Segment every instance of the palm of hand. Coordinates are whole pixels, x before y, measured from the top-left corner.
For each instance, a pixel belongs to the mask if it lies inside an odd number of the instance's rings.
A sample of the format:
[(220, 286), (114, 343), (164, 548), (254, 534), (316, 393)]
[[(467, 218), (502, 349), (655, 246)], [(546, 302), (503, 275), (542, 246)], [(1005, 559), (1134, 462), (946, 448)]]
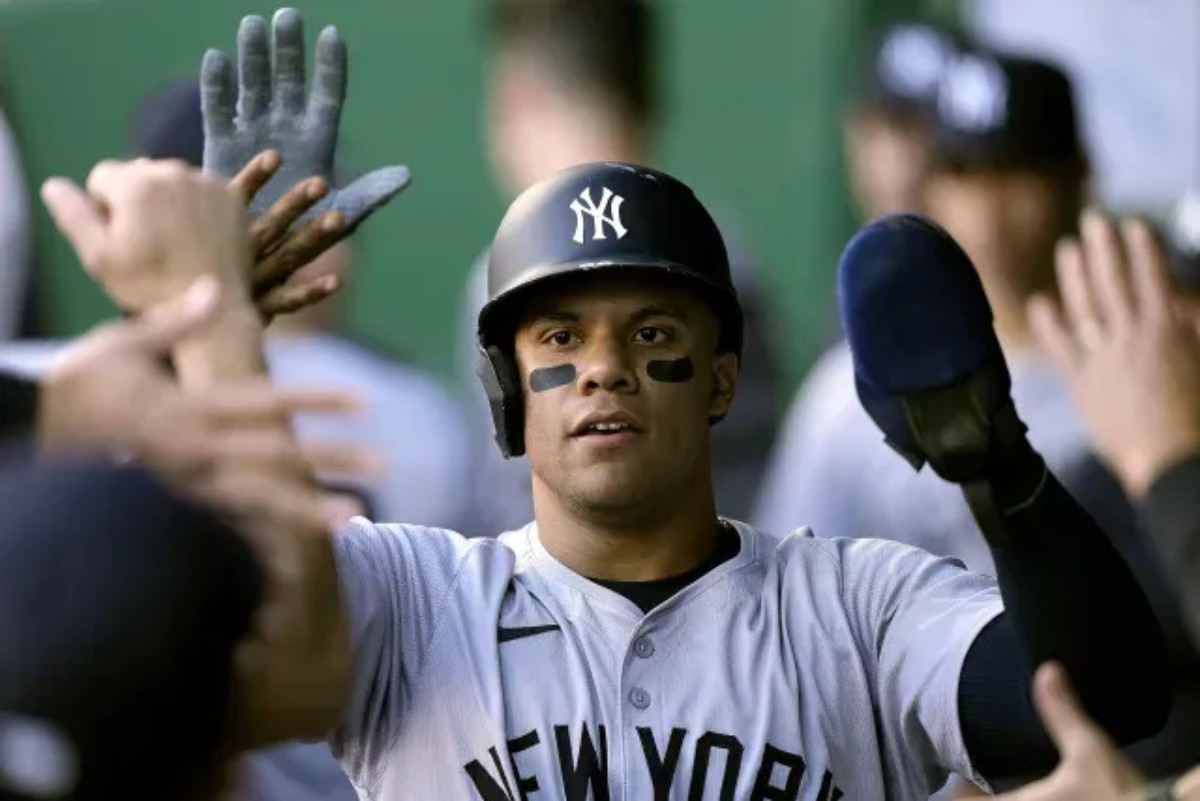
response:
[[(1176, 315), (1166, 314), (1162, 318), (1145, 320), (1137, 328), (1128, 330), (1088, 356), (1076, 377), (1082, 412), (1092, 431), (1096, 432), (1097, 445), (1120, 472), (1133, 474), (1135, 484), (1145, 480), (1141, 473), (1154, 469), (1152, 464), (1178, 448), (1176, 441), (1193, 440), (1200, 444), (1200, 421), (1195, 416), (1195, 409), (1200, 407), (1200, 337), (1191, 322)], [(1123, 380), (1113, 381), (1113, 376), (1124, 376)], [(1147, 426), (1147, 415), (1154, 422)]]
[[(267, 115), (253, 120), (238, 120), (236, 132), (229, 136), (205, 141), (205, 169), (229, 177), (234, 176), (259, 153), (272, 149), (281, 155), (281, 166), (251, 201), (249, 207), (252, 216), (257, 217), (283, 196), (291, 188), (308, 177), (321, 176), (332, 184), (333, 137), (308, 129), (303, 119), (282, 115)], [(338, 191), (332, 189), (299, 218), (298, 222), (312, 218), (334, 207)]]

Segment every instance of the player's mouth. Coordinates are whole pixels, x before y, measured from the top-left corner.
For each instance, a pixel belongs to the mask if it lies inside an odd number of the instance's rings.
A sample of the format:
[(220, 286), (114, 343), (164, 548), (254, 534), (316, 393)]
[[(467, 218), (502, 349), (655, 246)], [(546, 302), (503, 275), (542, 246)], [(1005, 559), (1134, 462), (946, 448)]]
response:
[(644, 430), (634, 416), (622, 412), (590, 413), (572, 428), (570, 437), (594, 444), (610, 446), (624, 444), (637, 438)]

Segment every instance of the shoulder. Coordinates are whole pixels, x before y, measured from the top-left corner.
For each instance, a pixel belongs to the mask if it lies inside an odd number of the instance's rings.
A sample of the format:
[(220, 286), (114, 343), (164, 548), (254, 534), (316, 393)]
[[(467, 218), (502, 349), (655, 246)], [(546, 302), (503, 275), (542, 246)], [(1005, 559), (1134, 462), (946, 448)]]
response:
[(774, 553), (772, 557), (784, 567), (805, 572), (816, 566), (835, 569), (847, 592), (852, 593), (860, 589), (888, 585), (899, 586), (935, 583), (940, 579), (971, 575), (959, 559), (948, 557), (938, 557), (922, 549), (892, 540), (875, 537), (816, 537), (806, 526), (781, 537), (758, 533), (764, 542), (771, 543)]
[(515, 560), (513, 549), (499, 540), (490, 538), (469, 538), (453, 530), (415, 525), (374, 523), (364, 518), (354, 518), (335, 535), (335, 550), (342, 569), (413, 573), (424, 578), (439, 576), (444, 580), (452, 580), (458, 573), (472, 565), (512, 566)]

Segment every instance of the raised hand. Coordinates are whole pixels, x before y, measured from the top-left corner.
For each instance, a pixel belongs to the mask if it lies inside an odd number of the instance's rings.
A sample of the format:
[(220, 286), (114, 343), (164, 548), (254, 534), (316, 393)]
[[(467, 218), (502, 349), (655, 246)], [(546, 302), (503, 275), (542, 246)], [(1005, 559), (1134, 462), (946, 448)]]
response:
[[(325, 27), (317, 41), (312, 91), (307, 94), (302, 17), (296, 9), (284, 8), (275, 13), (270, 31), (264, 19), (253, 15), (242, 20), (238, 35), (237, 79), (229, 56), (220, 50), (209, 50), (204, 57), (201, 75), (202, 107), (205, 130), (204, 169), (232, 179), (257, 155), (267, 150), (277, 151), (283, 163), (280, 169), (254, 197), (250, 204), (251, 215), (260, 215), (300, 181), (318, 175), (333, 186), (333, 164), (347, 84), (347, 49), (336, 27)], [(390, 166), (375, 171), (342, 188), (334, 188), (301, 218), (301, 222), (332, 209), (341, 213), (344, 219), (343, 237), (352, 232), (372, 213), (409, 185), (410, 173), (406, 166)]]
[(1030, 324), (1043, 347), (1063, 375), (1089, 429), (1097, 449), (1132, 495), (1142, 495), (1160, 472), (1176, 460), (1200, 450), (1200, 333), (1195, 322), (1178, 309), (1164, 251), (1147, 224), (1130, 218), (1118, 226), (1098, 212), (1089, 212), (1082, 221), (1082, 241), (1066, 240), (1059, 247), (1057, 262), (1060, 302), (1045, 295), (1034, 298), (1029, 306)]
[(226, 184), (187, 167), (183, 162), (138, 160), (133, 162), (102, 161), (90, 172), (85, 190), (64, 178), (51, 178), (42, 187), (42, 197), (59, 229), (70, 242), (87, 271), (122, 309), (136, 313), (177, 297), (200, 276), (213, 275), (220, 280), (223, 304), (250, 303), (245, 280), (250, 268), (249, 224), (244, 204)]
[(277, 421), (298, 413), (344, 414), (355, 410), (354, 398), (328, 389), (282, 389), (263, 379), (184, 392), (164, 367), (164, 359), (179, 342), (214, 324), (218, 290), (215, 280), (205, 276), (179, 297), (150, 309), (137, 318), (102, 325), (64, 349), (41, 382), (38, 416), (38, 444), (44, 452), (103, 452), (137, 457), (180, 491), (242, 519), (277, 518), (307, 512), (312, 518), (292, 522), (319, 526), (324, 521), (305, 476), (311, 472), (352, 475), (374, 470), (374, 458), (360, 448), (318, 442), (299, 448)]
[[(344, 237), (344, 219), (340, 211), (332, 210), (310, 217), (298, 226), (293, 224), (328, 194), (328, 184), (322, 177), (311, 177), (295, 185), (252, 222), (250, 232), (251, 247), (255, 260), (249, 279), (252, 297), (265, 323), (277, 315), (293, 312), (326, 299), (341, 288), (341, 276), (327, 275), (302, 280), (293, 278), (295, 273)], [(249, 204), (281, 166), (276, 151), (266, 151), (253, 158), (230, 182), (230, 186)]]

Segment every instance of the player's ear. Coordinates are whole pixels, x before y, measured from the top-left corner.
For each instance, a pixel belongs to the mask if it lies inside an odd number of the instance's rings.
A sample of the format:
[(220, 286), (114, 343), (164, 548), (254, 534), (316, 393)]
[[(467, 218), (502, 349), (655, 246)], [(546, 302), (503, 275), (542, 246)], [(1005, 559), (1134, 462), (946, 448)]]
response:
[(728, 413), (736, 393), (738, 380), (738, 358), (735, 354), (728, 352), (715, 354), (712, 364), (712, 375), (709, 414), (710, 418), (718, 418), (723, 417)]

